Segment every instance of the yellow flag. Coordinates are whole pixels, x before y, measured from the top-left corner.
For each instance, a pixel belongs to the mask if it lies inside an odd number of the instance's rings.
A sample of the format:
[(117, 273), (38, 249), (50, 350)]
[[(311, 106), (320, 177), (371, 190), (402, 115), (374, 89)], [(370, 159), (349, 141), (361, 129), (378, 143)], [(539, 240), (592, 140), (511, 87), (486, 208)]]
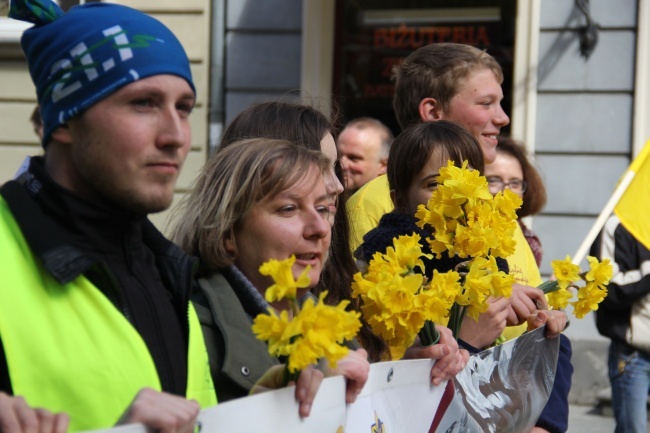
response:
[(622, 224), (633, 236), (647, 248), (650, 249), (650, 140), (645, 145), (642, 150), (629, 167), (627, 173), (634, 172), (634, 177), (616, 206), (614, 211), (620, 220)]

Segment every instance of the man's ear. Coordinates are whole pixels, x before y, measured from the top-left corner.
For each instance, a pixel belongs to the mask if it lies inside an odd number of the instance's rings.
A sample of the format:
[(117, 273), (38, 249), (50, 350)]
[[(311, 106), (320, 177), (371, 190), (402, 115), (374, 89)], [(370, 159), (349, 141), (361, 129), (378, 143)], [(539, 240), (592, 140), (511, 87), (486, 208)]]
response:
[(387, 165), (388, 159), (387, 157), (385, 158), (381, 158), (379, 162), (380, 164), (380, 166), (378, 170), (378, 176), (381, 175), (386, 174), (387, 170)]
[(67, 144), (71, 144), (73, 140), (70, 131), (70, 129), (67, 124), (62, 124), (55, 129), (50, 135), (50, 139), (58, 142)]
[(421, 100), (418, 106), (418, 110), (420, 117), (421, 121), (434, 121), (441, 120), (443, 115), (442, 108), (435, 98), (428, 97)]

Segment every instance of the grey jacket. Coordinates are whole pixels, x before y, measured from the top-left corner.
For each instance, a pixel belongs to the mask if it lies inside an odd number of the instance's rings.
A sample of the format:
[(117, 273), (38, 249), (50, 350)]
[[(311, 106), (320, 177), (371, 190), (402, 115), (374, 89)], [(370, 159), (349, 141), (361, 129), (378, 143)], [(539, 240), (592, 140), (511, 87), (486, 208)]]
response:
[(192, 299), (200, 321), (209, 357), (212, 376), (219, 403), (248, 395), (253, 386), (269, 368), (280, 363), (279, 360), (269, 355), (266, 344), (256, 338), (252, 331), (252, 318), (243, 307), (240, 298), (228, 279), (220, 272), (215, 272), (207, 277), (198, 279), (199, 290), (195, 293)]

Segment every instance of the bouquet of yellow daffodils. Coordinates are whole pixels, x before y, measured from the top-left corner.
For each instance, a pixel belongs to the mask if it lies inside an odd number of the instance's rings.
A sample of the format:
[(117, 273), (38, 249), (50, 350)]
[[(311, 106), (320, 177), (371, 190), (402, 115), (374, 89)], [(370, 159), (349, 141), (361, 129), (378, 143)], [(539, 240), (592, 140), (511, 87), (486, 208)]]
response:
[(342, 345), (343, 341), (353, 339), (361, 326), (358, 313), (345, 310), (350, 301), (344, 300), (335, 307), (323, 303), (327, 292), (322, 292), (317, 302), (309, 298), (300, 307), (296, 296), (298, 288), (307, 288), (311, 284), (308, 275), (310, 267), (306, 268), (296, 281), (293, 276), (292, 267), (296, 259), (294, 255), (282, 261), (272, 259), (260, 266), (260, 274), (273, 278), (274, 284), (265, 291), (265, 299), (269, 302), (284, 300), (289, 302), (290, 309), (282, 311), (278, 314), (273, 308), (269, 308), (268, 314), (260, 314), (254, 319), (253, 330), (258, 339), (268, 342), (269, 353), (276, 357), (287, 357), (287, 382), (296, 378), (301, 370), (309, 365), (316, 364), (321, 357), (327, 359), (332, 367), (336, 368), (336, 362), (348, 354), (348, 348)]
[(399, 237), (385, 254), (375, 253), (366, 272), (356, 274), (353, 283), (353, 296), (362, 298), (362, 314), (374, 332), (387, 341), (392, 359), (399, 359), (419, 335), (422, 345), (434, 344), (437, 340), (434, 323), (447, 324), (457, 338), (465, 314), (477, 320), (479, 314), (487, 310), (489, 297), (510, 297), (514, 278), (497, 269), (496, 257), (506, 257), (514, 253), (515, 243), (513, 236), (516, 225), (516, 210), (521, 204), (521, 199), (509, 189), (492, 196), (489, 191), (486, 179), (476, 171), (467, 168), (467, 162), (457, 168), (450, 160), (437, 177), (438, 186), (426, 205), (419, 205), (416, 215), (418, 226), (431, 228), (432, 236), (426, 240), (435, 258), (441, 258), (443, 253), (465, 259), (455, 269), (442, 274), (435, 270), (431, 276), (425, 276), (415, 272), (416, 267), (424, 271), (422, 257), (432, 258), (422, 253), (418, 235)]
[(447, 314), (456, 294), (460, 290), (459, 275), (455, 272), (440, 274), (435, 272), (430, 281), (421, 274), (415, 272), (416, 267), (425, 270), (421, 257), (431, 255), (423, 255), (419, 242), (420, 236), (415, 234), (411, 236), (401, 236), (393, 241), (393, 247), (388, 247), (386, 254), (376, 253), (371, 260), (365, 273), (356, 273), (352, 284), (353, 296), (361, 298), (363, 302), (361, 307), (364, 317), (374, 333), (382, 337), (389, 347), (391, 359), (400, 359), (419, 334), (422, 343), (426, 345), (434, 344), (440, 339), (434, 323), (443, 321)]
[[(556, 309), (565, 308), (574, 295), (569, 289), (577, 289), (577, 301), (570, 302), (573, 307), (576, 318), (582, 318), (591, 311), (597, 310), (599, 304), (607, 295), (607, 285), (612, 278), (613, 270), (609, 259), (604, 259), (601, 263), (594, 257), (588, 256), (589, 270), (582, 273), (579, 266), (572, 263), (571, 258), (567, 255), (564, 260), (554, 260), (551, 264), (555, 280), (544, 282), (539, 286), (547, 295), (549, 306)], [(584, 286), (579, 286), (577, 282), (583, 282)]]

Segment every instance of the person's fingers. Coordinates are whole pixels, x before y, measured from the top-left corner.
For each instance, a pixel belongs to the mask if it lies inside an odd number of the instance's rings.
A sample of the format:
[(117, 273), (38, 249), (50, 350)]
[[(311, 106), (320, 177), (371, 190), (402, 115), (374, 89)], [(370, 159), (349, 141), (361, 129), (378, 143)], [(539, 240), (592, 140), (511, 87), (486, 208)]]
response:
[(14, 411), (16, 415), (18, 422), (20, 426), (20, 431), (24, 433), (38, 433), (39, 429), (38, 418), (37, 418), (35, 409), (29, 407), (25, 401), (22, 397), (16, 397), (14, 407)]
[(552, 338), (558, 336), (561, 331), (559, 328), (557, 317), (553, 315), (549, 315), (547, 319), (545, 336), (548, 338)]
[(145, 388), (138, 393), (135, 398), (118, 423), (119, 424), (138, 423), (142, 423), (163, 433), (184, 433), (193, 431), (196, 420), (200, 411), (200, 406), (196, 401), (184, 399), (185, 398), (147, 388)]
[(440, 339), (439, 341), (441, 346), (446, 346), (445, 355), (441, 356), (434, 365), (431, 372), (432, 382), (434, 385), (438, 385), (444, 381), (452, 378), (462, 367), (462, 358), (460, 355), (458, 345), (450, 329), (442, 326), (436, 326), (440, 335)]
[(537, 309), (544, 310), (548, 309), (548, 306), (546, 298), (542, 290), (536, 287), (528, 286), (524, 285), (520, 285), (522, 291), (528, 298), (532, 300), (535, 305), (536, 305)]
[(368, 355), (366, 349), (358, 349), (353, 351), (349, 351), (348, 354), (337, 362), (336, 368), (329, 367), (325, 369), (325, 376), (327, 377), (339, 375), (343, 375), (346, 379), (346, 403), (351, 403), (355, 401), (357, 396), (361, 391), (367, 381), (370, 369), (370, 365), (367, 359)]
[[(535, 299), (541, 290), (517, 284), (513, 285), (512, 304), (512, 308), (516, 314), (518, 319), (516, 324), (524, 323), (531, 314), (538, 310)], [(542, 297), (543, 299), (543, 292)]]
[(38, 431), (41, 433), (53, 433), (55, 417), (55, 415), (48, 411), (37, 407), (34, 411), (37, 418), (39, 427)]
[(533, 291), (534, 295), (531, 298), (535, 304), (537, 308), (541, 310), (545, 310), (549, 309), (547, 300), (542, 290), (537, 288), (532, 288), (535, 290)]
[(367, 351), (363, 349), (359, 349), (355, 351), (351, 351), (347, 357), (342, 362), (344, 363), (342, 373), (347, 378), (346, 389), (346, 403), (350, 404), (354, 402), (366, 383), (369, 375), (370, 365), (367, 359)]
[(53, 430), (54, 433), (66, 433), (68, 430), (70, 419), (69, 421), (69, 416), (65, 413), (58, 413), (55, 414)]
[(545, 336), (548, 338), (553, 338), (558, 336), (563, 331), (566, 324), (566, 315), (564, 312), (555, 310), (540, 310), (530, 316), (528, 320), (528, 331), (536, 329), (546, 324), (546, 329)]
[(461, 370), (465, 368), (465, 367), (469, 361), (470, 354), (469, 351), (468, 351), (464, 349), (460, 349), (459, 352), (460, 352), (462, 365)]
[(459, 351), (455, 351), (449, 355), (436, 361), (431, 372), (431, 377), (433, 385), (438, 385), (444, 381), (450, 379), (458, 373), (462, 368), (462, 357)]
[(21, 433), (22, 429), (20, 421), (15, 410), (16, 399), (21, 397), (12, 397), (0, 391), (0, 432), (7, 433)]
[(546, 324), (547, 325), (546, 336), (548, 338), (553, 338), (557, 336), (564, 330), (566, 323), (566, 316), (565, 312), (554, 310), (547, 311), (548, 318)]
[(515, 326), (519, 324), (519, 319), (515, 310), (511, 307), (510, 307), (507, 315), (506, 322), (506, 326)]
[(540, 327), (547, 323), (548, 317), (547, 311), (541, 310), (530, 315), (527, 320), (528, 326), (528, 331), (531, 331)]
[(310, 411), (317, 392), (323, 379), (323, 373), (312, 366), (309, 366), (301, 371), (300, 375), (296, 384), (296, 390), (295, 397), (299, 404), (299, 414), (302, 418), (309, 416)]

